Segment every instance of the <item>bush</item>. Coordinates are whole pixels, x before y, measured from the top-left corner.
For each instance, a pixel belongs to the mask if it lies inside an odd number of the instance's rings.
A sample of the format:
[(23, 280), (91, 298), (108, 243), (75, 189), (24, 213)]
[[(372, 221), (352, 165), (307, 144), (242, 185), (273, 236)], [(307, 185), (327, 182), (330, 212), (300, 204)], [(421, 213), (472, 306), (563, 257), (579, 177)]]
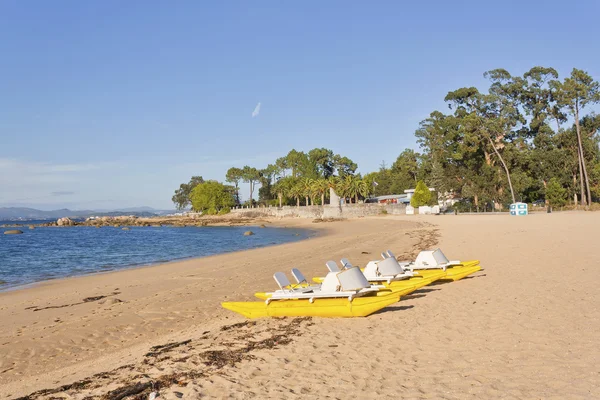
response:
[(563, 206), (566, 202), (567, 191), (559, 182), (554, 176), (549, 182), (546, 189), (546, 200), (548, 200), (550, 206)]
[(419, 181), (416, 186), (415, 191), (410, 201), (411, 206), (415, 208), (422, 206), (428, 205), (431, 199), (431, 193), (428, 188), (423, 181)]
[(230, 213), (230, 211), (231, 211), (229, 207), (225, 207), (221, 209), (218, 213), (218, 215), (224, 215)]

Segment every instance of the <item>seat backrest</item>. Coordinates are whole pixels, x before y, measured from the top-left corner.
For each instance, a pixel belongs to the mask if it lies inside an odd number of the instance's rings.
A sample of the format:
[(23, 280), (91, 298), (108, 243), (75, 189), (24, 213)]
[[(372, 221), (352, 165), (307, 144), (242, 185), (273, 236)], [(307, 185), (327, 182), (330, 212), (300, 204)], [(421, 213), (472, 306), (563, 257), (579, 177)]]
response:
[(340, 269), (335, 261), (331, 260), (329, 261), (327, 261), (326, 264), (327, 267), (330, 272), (340, 272)]
[(380, 261), (370, 261), (365, 267), (363, 273), (367, 279), (374, 279), (378, 277), (378, 275), (379, 277), (377, 263)]
[(286, 276), (283, 272), (276, 272), (273, 276), (274, 279), (277, 283), (281, 290), (284, 290), (284, 288), (289, 287), (291, 284), (287, 277)]
[(321, 284), (321, 289), (320, 287), (321, 292), (326, 293), (331, 293), (336, 292), (339, 290), (340, 286), (337, 276), (339, 272), (329, 272), (325, 277), (322, 283)]
[(294, 278), (298, 284), (304, 283), (308, 283), (308, 282), (304, 276), (301, 272), (301, 271), (296, 268), (292, 268), (291, 272)]
[(340, 261), (343, 267), (347, 269), (350, 268), (354, 267), (353, 266), (349, 261), (347, 258), (342, 258)]
[(387, 252), (388, 256), (391, 258), (397, 259), (395, 255), (392, 251), (388, 249)]
[(382, 259), (384, 259), (389, 258), (389, 254), (388, 256), (387, 252), (383, 252), (381, 253)]
[(377, 265), (380, 276), (394, 276), (403, 273), (403, 270), (395, 258), (389, 258), (385, 259), (378, 262)]
[(337, 274), (337, 278), (341, 286), (341, 291), (347, 291), (358, 290), (370, 287), (370, 284), (364, 275), (358, 267), (352, 267), (341, 272)]
[(446, 264), (450, 261), (448, 259), (439, 248), (433, 252), (433, 256), (438, 265), (442, 264)]

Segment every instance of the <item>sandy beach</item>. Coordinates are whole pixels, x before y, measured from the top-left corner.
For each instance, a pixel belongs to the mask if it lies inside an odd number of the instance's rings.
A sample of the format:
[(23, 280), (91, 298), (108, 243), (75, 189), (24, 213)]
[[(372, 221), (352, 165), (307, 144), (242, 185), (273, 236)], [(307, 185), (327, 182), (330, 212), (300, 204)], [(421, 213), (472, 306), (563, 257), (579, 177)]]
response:
[[(136, 389), (156, 389), (164, 399), (189, 398), (399, 398), (438, 399), (490, 398), (507, 399), (600, 399), (600, 350), (597, 345), (600, 334), (600, 270), (595, 252), (600, 213), (566, 212), (549, 214), (533, 214), (522, 218), (505, 215), (385, 216), (316, 224), (308, 220), (274, 220), (272, 225), (302, 227), (318, 230), (318, 236), (301, 242), (124, 271), (47, 282), (25, 289), (0, 293), (0, 398), (40, 398), (44, 399), (135, 398)], [(361, 266), (389, 247), (406, 260), (414, 257), (419, 250), (440, 246), (450, 259), (480, 259), (483, 270), (461, 281), (428, 286), (370, 317), (359, 319), (265, 319), (249, 321), (219, 306), (221, 301), (252, 300), (254, 291), (276, 288), (271, 274), (298, 266), (307, 276), (323, 275), (325, 261), (344, 257)]]

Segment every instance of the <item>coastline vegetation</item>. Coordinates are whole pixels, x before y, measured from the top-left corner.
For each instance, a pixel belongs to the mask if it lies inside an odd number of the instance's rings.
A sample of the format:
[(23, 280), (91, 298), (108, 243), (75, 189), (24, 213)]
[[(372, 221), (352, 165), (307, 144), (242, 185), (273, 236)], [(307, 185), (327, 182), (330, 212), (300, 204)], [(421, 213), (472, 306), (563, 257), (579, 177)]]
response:
[[(474, 87), (464, 87), (450, 92), (444, 97), (450, 112), (434, 111), (421, 123), (415, 134), (421, 153), (409, 148), (402, 151), (390, 167), (383, 161), (379, 170), (362, 175), (356, 172), (358, 165), (350, 159), (325, 148), (316, 148), (306, 152), (294, 150), (262, 169), (249, 166), (229, 168), (225, 178), (228, 185), (220, 184), (218, 191), (203, 185), (203, 177), (196, 176), (176, 190), (172, 200), (180, 210), (190, 206), (197, 211), (221, 212), (234, 205), (326, 205), (330, 186), (346, 202), (357, 202), (372, 195), (400, 194), (422, 181), (424, 187), (433, 187), (441, 198), (461, 199), (462, 206), (475, 209), (502, 209), (514, 201), (535, 202), (544, 199), (547, 205), (562, 205), (569, 201), (574, 205), (591, 206), (593, 200), (600, 197), (600, 156), (598, 132), (600, 128), (600, 116), (589, 109), (600, 101), (600, 84), (584, 71), (573, 69), (570, 75), (562, 80), (554, 68), (535, 66), (521, 76), (514, 76), (504, 69), (494, 69), (483, 74), (491, 83), (486, 93)], [(240, 182), (249, 183), (248, 201), (240, 202)], [(204, 198), (195, 187), (204, 187), (213, 199)], [(253, 199), (257, 186), (258, 200)]]

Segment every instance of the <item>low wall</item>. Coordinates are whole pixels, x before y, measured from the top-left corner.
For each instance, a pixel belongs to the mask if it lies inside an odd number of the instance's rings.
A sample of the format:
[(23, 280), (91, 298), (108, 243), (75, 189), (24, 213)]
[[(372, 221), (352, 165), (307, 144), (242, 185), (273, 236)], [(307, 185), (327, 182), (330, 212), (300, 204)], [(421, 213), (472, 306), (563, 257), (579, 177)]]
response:
[(350, 204), (338, 206), (324, 205), (326, 206), (300, 206), (266, 207), (240, 208), (231, 210), (231, 214), (244, 215), (250, 217), (302, 218), (320, 219), (333, 218), (354, 218), (363, 216), (374, 215), (385, 213), (398, 215), (405, 214), (406, 205), (402, 204), (385, 204), (370, 203), (366, 204)]

